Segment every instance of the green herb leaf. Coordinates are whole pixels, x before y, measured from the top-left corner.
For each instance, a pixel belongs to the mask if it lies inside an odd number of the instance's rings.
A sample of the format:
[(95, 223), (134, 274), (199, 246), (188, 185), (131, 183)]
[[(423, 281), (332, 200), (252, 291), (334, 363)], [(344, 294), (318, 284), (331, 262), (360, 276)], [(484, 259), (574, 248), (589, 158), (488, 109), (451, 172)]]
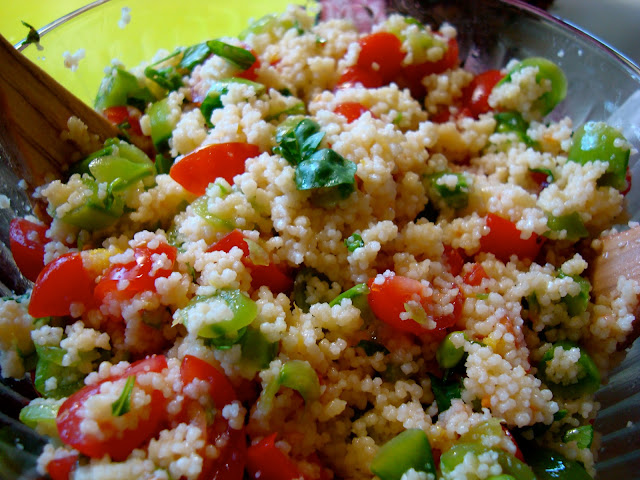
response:
[(350, 253), (351, 252), (352, 252), (359, 248), (363, 247), (365, 244), (362, 238), (359, 234), (355, 233), (345, 239), (344, 243)]
[(195, 66), (204, 62), (208, 56), (213, 52), (206, 41), (186, 48), (183, 51), (183, 55), (178, 65), (179, 70), (184, 70), (191, 72)]
[(461, 398), (461, 392), (462, 388), (461, 383), (457, 381), (450, 383), (446, 383), (433, 375), (430, 374), (432, 390), (440, 413), (450, 409), (452, 400), (457, 398)]
[(136, 378), (134, 375), (128, 377), (125, 384), (122, 392), (120, 396), (112, 405), (112, 414), (118, 417), (124, 415), (130, 411), (130, 402)]
[(324, 137), (324, 133), (320, 131), (320, 126), (311, 119), (305, 118), (299, 121), (295, 120), (296, 123), (285, 122), (276, 130), (276, 141), (279, 145), (274, 148), (274, 152), (280, 155), (293, 165), (297, 165), (304, 160), (310, 157), (316, 150)]
[(173, 66), (168, 66), (158, 69), (153, 68), (149, 66), (145, 68), (144, 73), (147, 78), (153, 81), (163, 88), (172, 91), (176, 90), (183, 85), (182, 76)]
[(248, 50), (228, 44), (219, 40), (211, 40), (206, 42), (208, 47), (211, 49), (211, 52), (225, 59), (229, 62), (235, 65), (241, 69), (245, 70), (252, 66), (256, 59), (256, 57)]
[(355, 178), (357, 167), (355, 163), (345, 159), (335, 151), (327, 148), (318, 151), (309, 158), (297, 165), (295, 178), (296, 180), (296, 186), (298, 190), (306, 190), (331, 187), (345, 186), (343, 198), (345, 198), (354, 190)]
[(38, 45), (40, 41), (40, 36), (36, 29), (34, 27), (27, 23), (23, 21), (21, 21), (22, 24), (29, 29), (29, 31), (24, 42), (23, 41), (23, 45), (34, 44)]

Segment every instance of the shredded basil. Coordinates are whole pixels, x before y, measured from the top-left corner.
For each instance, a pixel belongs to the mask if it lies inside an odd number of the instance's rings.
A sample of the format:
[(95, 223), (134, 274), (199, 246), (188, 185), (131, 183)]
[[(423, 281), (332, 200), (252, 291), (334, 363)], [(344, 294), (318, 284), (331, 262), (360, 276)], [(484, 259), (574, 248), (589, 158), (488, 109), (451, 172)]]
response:
[(120, 396), (112, 405), (112, 414), (119, 417), (129, 412), (130, 410), (130, 402), (136, 378), (134, 375), (128, 377), (122, 392)]
[(256, 61), (256, 57), (248, 50), (228, 44), (216, 39), (206, 42), (207, 46), (210, 48), (211, 52), (223, 58), (229, 62), (244, 70), (248, 69)]

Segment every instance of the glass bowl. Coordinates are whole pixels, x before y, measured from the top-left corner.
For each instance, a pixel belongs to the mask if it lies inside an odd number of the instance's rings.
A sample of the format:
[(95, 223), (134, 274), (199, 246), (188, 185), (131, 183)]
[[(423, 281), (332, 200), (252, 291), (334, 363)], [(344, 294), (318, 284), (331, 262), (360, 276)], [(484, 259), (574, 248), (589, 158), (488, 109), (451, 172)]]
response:
[[(589, 120), (603, 120), (620, 128), (635, 148), (629, 163), (635, 179), (640, 179), (640, 169), (637, 152), (640, 148), (640, 68), (583, 32), (523, 2), (515, 0), (471, 0), (417, 1), (401, 0), (386, 3), (389, 10), (409, 14), (435, 26), (445, 21), (458, 28), (460, 56), (465, 68), (474, 72), (503, 67), (508, 59), (541, 56), (551, 59), (562, 68), (568, 79), (568, 96), (552, 113), (554, 120), (569, 115), (577, 125)], [(160, 48), (171, 50), (178, 45), (190, 45), (210, 38), (238, 34), (246, 25), (248, 20), (273, 11), (282, 11), (290, 1), (282, 0), (265, 1), (235, 0), (232, 6), (208, 0), (177, 2), (173, 0), (99, 0), (85, 8), (71, 14), (43, 29), (42, 50), (27, 45), (23, 53), (87, 103), (92, 104), (105, 67), (116, 57), (129, 68), (150, 57)], [(623, 363), (611, 373), (608, 383), (596, 395), (602, 406), (595, 427), (603, 434), (597, 467), (600, 478), (633, 478), (640, 472), (640, 342), (635, 342)], [(0, 225), (3, 242), (7, 245), (8, 222), (14, 214), (24, 214), (28, 204), (16, 185), (18, 179), (7, 169), (6, 162), (0, 162), (0, 192), (10, 197), (16, 212), (1, 210)], [(633, 187), (626, 198), (630, 219), (640, 222), (640, 187)], [(85, 57), (79, 61), (76, 72), (64, 67), (62, 58), (65, 51), (73, 53), (85, 48)], [(122, 29), (119, 25), (123, 7), (131, 7), (131, 22)], [(22, 290), (25, 285), (17, 281), (9, 286)]]

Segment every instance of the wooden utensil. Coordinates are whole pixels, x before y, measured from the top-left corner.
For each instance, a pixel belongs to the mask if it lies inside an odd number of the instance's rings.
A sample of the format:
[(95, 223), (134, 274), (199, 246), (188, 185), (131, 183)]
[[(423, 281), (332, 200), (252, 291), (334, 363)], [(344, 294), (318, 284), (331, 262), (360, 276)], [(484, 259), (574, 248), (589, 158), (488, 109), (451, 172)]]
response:
[(101, 142), (110, 137), (118, 136), (120, 132), (114, 125), (67, 90), (49, 75), (17, 51), (4, 37), (0, 36), (0, 154), (3, 162), (8, 162), (18, 178), (25, 179), (30, 193), (35, 187), (44, 183), (46, 178), (51, 176), (60, 177), (70, 163), (77, 158), (78, 151), (82, 152), (82, 146), (64, 138), (62, 134), (68, 130), (67, 122), (71, 116), (78, 117), (88, 128), (88, 133), (95, 136), (96, 142)]
[(603, 245), (602, 252), (593, 260), (591, 273), (593, 292), (596, 296), (603, 295), (610, 295), (616, 288), (619, 276), (624, 276), (629, 279), (634, 279), (640, 281), (640, 226), (617, 233), (608, 235), (602, 239)]

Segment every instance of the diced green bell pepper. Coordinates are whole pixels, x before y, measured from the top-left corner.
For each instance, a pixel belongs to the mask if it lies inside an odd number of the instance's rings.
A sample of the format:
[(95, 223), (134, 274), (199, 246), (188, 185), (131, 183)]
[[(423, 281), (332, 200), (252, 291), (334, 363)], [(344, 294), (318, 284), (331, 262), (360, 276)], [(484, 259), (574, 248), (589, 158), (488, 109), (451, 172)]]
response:
[(371, 472), (376, 475), (382, 480), (400, 480), (405, 472), (411, 469), (420, 472), (425, 472), (429, 474), (436, 475), (436, 468), (428, 438), (424, 431), (419, 429), (408, 429), (398, 435), (383, 445), (376, 454), (370, 465)]
[(584, 165), (590, 162), (599, 161), (608, 162), (608, 166), (604, 175), (598, 181), (598, 186), (611, 186), (619, 190), (624, 190), (627, 186), (626, 177), (630, 152), (629, 144), (624, 137), (621, 132), (603, 122), (588, 122), (577, 129), (573, 135), (573, 142), (568, 154), (568, 160)]
[[(574, 241), (590, 236), (578, 212), (572, 212), (572, 213), (560, 216), (555, 216), (547, 212), (546, 215), (548, 228), (553, 232), (566, 231), (566, 239), (569, 240)], [(545, 232), (545, 236), (549, 236), (549, 234)]]

